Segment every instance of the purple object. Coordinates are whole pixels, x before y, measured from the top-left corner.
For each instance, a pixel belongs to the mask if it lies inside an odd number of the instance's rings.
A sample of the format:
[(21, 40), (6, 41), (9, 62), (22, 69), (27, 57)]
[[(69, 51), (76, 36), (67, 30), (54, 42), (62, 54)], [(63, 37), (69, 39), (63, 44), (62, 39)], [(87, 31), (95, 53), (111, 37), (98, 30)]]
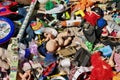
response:
[(30, 43), (29, 41), (29, 46), (30, 52), (31, 54), (38, 55), (38, 49), (37, 51), (38, 46), (33, 39)]
[(120, 54), (116, 53), (114, 55), (114, 60), (116, 65), (115, 68), (117, 72), (120, 72)]

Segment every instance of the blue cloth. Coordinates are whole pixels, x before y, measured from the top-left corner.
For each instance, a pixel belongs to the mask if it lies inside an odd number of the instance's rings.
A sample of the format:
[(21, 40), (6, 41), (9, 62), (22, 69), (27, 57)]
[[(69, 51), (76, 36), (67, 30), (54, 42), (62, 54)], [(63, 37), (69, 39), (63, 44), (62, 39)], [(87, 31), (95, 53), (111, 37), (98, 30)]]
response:
[(110, 46), (108, 46), (110, 45), (106, 46), (102, 48), (100, 48), (100, 50), (103, 54), (104, 57), (110, 57), (112, 53), (112, 50)]
[(22, 7), (21, 7), (19, 8), (18, 9), (18, 14), (22, 16), (24, 16), (20, 19), (18, 20), (22, 23), (24, 20), (27, 13), (26, 9)]
[(30, 51), (30, 50), (31, 49), (27, 48), (25, 50), (25, 56), (23, 57), (28, 58), (29, 58), (31, 54)]
[(44, 56), (45, 56), (45, 53), (47, 53), (46, 46), (46, 42), (43, 42), (38, 48), (39, 53)]
[(48, 62), (53, 62), (57, 60), (57, 59), (54, 54), (55, 53), (45, 53), (45, 59), (44, 60)]
[(26, 28), (26, 32), (28, 35), (28, 40), (30, 41), (36, 37), (34, 36), (36, 36), (34, 32), (30, 26), (30, 25)]
[(101, 18), (99, 20), (98, 18), (97, 25), (100, 29), (101, 28), (105, 27), (107, 25), (107, 21), (105, 19)]
[(44, 66), (47, 66), (45, 67), (49, 66), (49, 65), (57, 60), (57, 57), (53, 54), (55, 53), (45, 53)]

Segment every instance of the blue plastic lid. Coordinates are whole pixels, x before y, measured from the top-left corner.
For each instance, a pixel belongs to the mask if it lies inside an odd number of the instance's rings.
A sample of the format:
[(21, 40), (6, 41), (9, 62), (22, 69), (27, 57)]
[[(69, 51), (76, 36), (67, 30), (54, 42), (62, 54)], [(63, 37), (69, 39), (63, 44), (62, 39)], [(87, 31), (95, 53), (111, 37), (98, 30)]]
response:
[(14, 28), (14, 23), (9, 19), (5, 17), (0, 16), (0, 44), (2, 44), (9, 40), (12, 36), (13, 36), (15, 27)]

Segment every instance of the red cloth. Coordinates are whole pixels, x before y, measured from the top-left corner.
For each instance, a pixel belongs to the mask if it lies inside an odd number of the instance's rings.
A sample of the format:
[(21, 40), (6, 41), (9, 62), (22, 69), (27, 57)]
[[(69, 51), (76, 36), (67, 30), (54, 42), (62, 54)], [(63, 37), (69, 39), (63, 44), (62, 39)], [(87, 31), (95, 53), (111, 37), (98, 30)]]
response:
[(116, 37), (117, 36), (117, 32), (116, 31), (112, 31), (110, 34), (110, 36)]
[(84, 19), (88, 22), (93, 26), (95, 26), (97, 22), (97, 21), (100, 17), (100, 15), (96, 14), (96, 13), (92, 11), (90, 12), (85, 12), (85, 14)]
[(58, 63), (54, 62), (52, 63), (47, 67), (46, 68), (42, 73), (44, 76), (47, 76), (51, 74), (54, 70), (57, 65), (57, 64)]
[(100, 54), (100, 52), (95, 52), (91, 57), (91, 61), (93, 68), (90, 75), (90, 80), (111, 80), (113, 76), (113, 74), (111, 66), (107, 63), (101, 59)]

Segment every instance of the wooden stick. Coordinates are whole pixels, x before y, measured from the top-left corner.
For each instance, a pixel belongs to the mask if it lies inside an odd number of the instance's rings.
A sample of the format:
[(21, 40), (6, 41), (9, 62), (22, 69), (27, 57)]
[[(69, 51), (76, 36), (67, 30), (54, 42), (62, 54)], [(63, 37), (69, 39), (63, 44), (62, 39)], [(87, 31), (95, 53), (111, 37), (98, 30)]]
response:
[(32, 0), (30, 7), (27, 14), (23, 23), (17, 36), (18, 39), (20, 40), (22, 37), (26, 27), (28, 23), (29, 19), (33, 12), (35, 6), (37, 2), (37, 0)]

